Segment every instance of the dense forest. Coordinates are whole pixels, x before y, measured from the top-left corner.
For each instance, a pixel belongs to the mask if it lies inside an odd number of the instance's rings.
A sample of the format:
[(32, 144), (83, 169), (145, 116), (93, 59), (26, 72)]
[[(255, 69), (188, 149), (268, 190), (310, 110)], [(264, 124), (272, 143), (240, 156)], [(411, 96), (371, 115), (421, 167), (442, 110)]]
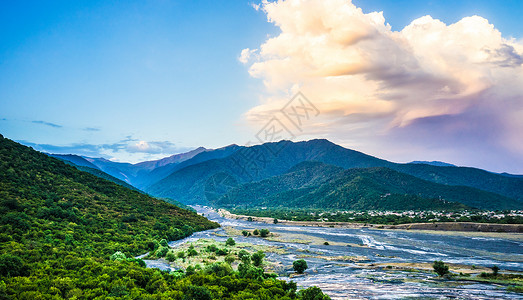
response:
[(318, 162), (302, 162), (292, 168), (284, 174), (256, 182), (243, 184), (231, 189), (221, 197), (217, 198), (213, 204), (221, 207), (238, 208), (273, 207), (334, 209), (351, 210), (451, 210), (472, 208), (489, 209), (521, 209), (522, 202), (492, 193), (464, 186), (452, 186), (434, 183), (384, 167), (343, 169), (343, 168)]
[[(0, 134), (0, 299), (248, 299), (323, 299), (323, 294), (315, 288), (296, 293), (296, 285), (265, 276), (254, 278), (234, 272), (224, 272), (218, 268), (208, 268), (190, 275), (178, 272), (174, 274), (146, 268), (143, 260), (131, 258), (157, 248), (161, 239), (174, 240), (185, 237), (196, 231), (214, 228), (218, 225), (197, 214), (79, 170), (60, 161), (4, 138)], [(114, 259), (117, 252), (123, 253), (127, 259)]]

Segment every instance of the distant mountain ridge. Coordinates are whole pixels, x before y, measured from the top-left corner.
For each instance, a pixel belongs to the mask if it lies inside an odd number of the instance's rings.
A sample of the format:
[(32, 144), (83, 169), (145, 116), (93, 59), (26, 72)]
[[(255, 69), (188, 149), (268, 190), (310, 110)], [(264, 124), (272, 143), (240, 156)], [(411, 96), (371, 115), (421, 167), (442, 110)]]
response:
[(523, 179), (515, 177), (509, 177), (473, 168), (445, 166), (436, 166), (425, 164), (400, 164), (387, 161), (356, 151), (344, 148), (325, 140), (320, 139), (301, 142), (282, 141), (249, 147), (241, 147), (232, 154), (224, 158), (208, 160), (193, 164), (189, 160), (185, 162), (189, 165), (174, 172), (146, 189), (152, 195), (175, 199), (184, 203), (209, 203), (209, 196), (214, 199), (229, 190), (241, 184), (266, 179), (273, 176), (282, 175), (294, 166), (305, 161), (316, 161), (346, 169), (359, 168), (384, 167), (425, 180), (436, 183), (454, 186), (464, 186), (478, 189), (514, 199), (515, 207), (520, 207), (520, 202), (523, 198)]
[(49, 155), (72, 163), (78, 166), (82, 166), (99, 170), (106, 173), (139, 189), (142, 189), (151, 183), (161, 179), (173, 172), (175, 166), (185, 161), (190, 159), (199, 154), (210, 150), (203, 147), (200, 147), (185, 153), (176, 154), (162, 159), (137, 163), (135, 164), (116, 162), (111, 161), (104, 158), (98, 158), (84, 157), (72, 154), (65, 155), (59, 154), (49, 154)]
[(82, 157), (74, 155), (67, 155), (47, 154), (47, 155), (58, 159), (76, 168), (81, 171), (83, 171), (104, 179), (108, 180), (132, 190), (138, 191), (142, 192), (140, 190), (128, 183), (110, 175), (104, 172), (94, 165)]
[(469, 187), (500, 195), (514, 200), (517, 208), (523, 199), (523, 176), (507, 174), (498, 174), (474, 168), (454, 166), (446, 163), (417, 161), (405, 164), (395, 163), (374, 157), (357, 151), (345, 148), (323, 139), (297, 142), (283, 141), (248, 147), (233, 144), (219, 149), (196, 148), (187, 155), (181, 154), (177, 160), (166, 159), (150, 162), (145, 162), (134, 165), (130, 164), (113, 162), (103, 159), (85, 158), (88, 162), (94, 164), (101, 170), (115, 177), (128, 182), (154, 196), (173, 199), (186, 204), (208, 204), (232, 189), (246, 183), (259, 181), (284, 174), (301, 162), (315, 161), (345, 169), (383, 167), (431, 182), (445, 185)]
[(409, 163), (412, 164), (425, 164), (435, 166), (447, 166), (456, 167), (456, 165), (444, 162), (438, 161), (413, 161)]

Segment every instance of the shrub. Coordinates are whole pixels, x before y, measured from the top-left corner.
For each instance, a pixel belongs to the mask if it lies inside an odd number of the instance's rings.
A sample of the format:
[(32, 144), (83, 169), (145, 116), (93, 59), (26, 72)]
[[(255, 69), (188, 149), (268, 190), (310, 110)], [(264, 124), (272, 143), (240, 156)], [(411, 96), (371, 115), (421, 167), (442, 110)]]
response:
[(194, 267), (191, 265), (187, 267), (185, 271), (186, 275), (189, 276), (195, 274), (195, 272), (196, 272)]
[(268, 229), (261, 229), (260, 232), (259, 231), (261, 237), (267, 237), (270, 232)]
[(192, 249), (188, 249), (188, 256), (194, 256), (198, 255), (198, 253), (194, 248)]
[(181, 251), (177, 253), (177, 257), (180, 258), (185, 258), (185, 252), (183, 251)]
[(278, 219), (274, 218), (273, 223), (276, 224), (278, 223)]
[(240, 277), (244, 278), (255, 279), (259, 279), (263, 278), (264, 273), (262, 268), (257, 267), (250, 265), (252, 264), (244, 263), (240, 263), (239, 267), (238, 265), (238, 270)]
[(116, 252), (110, 256), (110, 260), (115, 261), (121, 261), (126, 260), (126, 255), (123, 253), (119, 251)]
[(258, 229), (256, 229), (253, 231), (253, 235), (259, 235), (259, 233)]
[(249, 232), (247, 230), (243, 230), (242, 233), (243, 236), (247, 237), (249, 234)]
[(176, 260), (176, 255), (171, 251), (170, 251), (166, 254), (165, 259), (170, 262), (171, 262), (175, 260)]
[(210, 244), (212, 245), (208, 245), (206, 248), (208, 252), (216, 252), (218, 249), (216, 245), (214, 244)]
[(214, 274), (218, 276), (219, 277), (224, 277), (233, 273), (233, 270), (230, 265), (222, 262), (217, 262), (206, 266), (205, 271), (205, 273), (210, 274)]
[(157, 257), (164, 257), (167, 253), (169, 249), (168, 247), (160, 246), (157, 250), (155, 254), (156, 254)]
[(236, 243), (234, 239), (232, 238), (228, 238), (226, 242), (226, 245), (229, 246), (234, 246)]
[(299, 274), (303, 274), (304, 272), (308, 267), (307, 263), (305, 260), (301, 259), (293, 262), (293, 269)]
[(251, 258), (249, 252), (245, 251), (247, 250), (242, 249), (238, 254), (238, 258), (243, 262), (246, 263), (250, 263)]
[(449, 267), (446, 265), (445, 265), (443, 261), (435, 261), (433, 265), (433, 268), (436, 273), (440, 276), (444, 276), (444, 275), (449, 273)]
[(231, 264), (236, 260), (234, 256), (230, 255), (229, 255), (225, 257), (225, 262), (228, 262), (226, 263)]
[(251, 257), (251, 258), (253, 265), (258, 267), (262, 265), (263, 263), (263, 258), (265, 257), (265, 253), (261, 251), (256, 251), (258, 252), (253, 253)]
[(168, 243), (166, 239), (162, 239), (159, 244), (161, 245), (159, 246), (168, 247)]
[(217, 249), (215, 253), (220, 256), (223, 256), (228, 254), (228, 250), (226, 249)]

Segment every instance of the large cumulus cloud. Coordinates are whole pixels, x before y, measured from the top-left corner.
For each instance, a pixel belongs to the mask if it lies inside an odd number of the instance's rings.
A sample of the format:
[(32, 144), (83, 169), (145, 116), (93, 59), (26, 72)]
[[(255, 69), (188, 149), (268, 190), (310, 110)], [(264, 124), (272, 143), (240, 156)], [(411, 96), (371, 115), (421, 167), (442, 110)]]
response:
[(268, 20), (281, 29), (279, 35), (269, 38), (256, 49), (244, 49), (240, 60), (249, 66), (249, 74), (264, 81), (267, 91), (260, 104), (245, 114), (251, 122), (264, 122), (269, 114), (282, 107), (292, 94), (300, 90), (319, 108), (322, 114), (303, 131), (313, 136), (324, 136), (344, 145), (394, 160), (435, 159), (476, 166), (498, 171), (504, 170), (523, 173), (523, 45), (521, 41), (505, 37), (487, 20), (479, 16), (471, 16), (449, 25), (428, 15), (415, 20), (400, 31), (392, 31), (381, 12), (364, 13), (348, 0), (289, 0), (263, 3), (260, 7), (267, 15)]

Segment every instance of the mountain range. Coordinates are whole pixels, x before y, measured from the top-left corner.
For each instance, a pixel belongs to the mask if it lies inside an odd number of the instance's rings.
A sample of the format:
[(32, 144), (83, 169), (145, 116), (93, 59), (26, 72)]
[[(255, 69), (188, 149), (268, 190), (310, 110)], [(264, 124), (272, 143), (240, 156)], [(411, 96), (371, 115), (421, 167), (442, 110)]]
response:
[[(468, 207), (487, 209), (523, 209), (523, 178), (517, 175), (499, 174), (475, 168), (456, 166), (440, 162), (428, 162), (418, 161), (405, 164), (395, 163), (342, 147), (324, 139), (316, 139), (302, 142), (283, 141), (247, 147), (233, 144), (219, 149), (207, 149), (200, 147), (190, 152), (176, 155), (161, 160), (134, 164), (113, 162), (105, 159), (82, 157), (70, 155), (60, 157), (73, 162), (90, 163), (100, 170), (128, 183), (154, 196), (172, 199), (185, 204), (200, 204), (231, 205), (250, 202), (267, 204), (270, 198), (275, 204), (279, 196), (264, 194), (258, 196), (265, 199), (260, 202), (251, 200), (249, 192), (255, 185), (274, 187), (280, 181), (288, 180), (290, 176), (296, 176), (296, 168), (312, 167), (321, 169), (323, 176), (331, 179), (325, 182), (314, 181), (316, 185), (291, 186), (289, 191), (281, 191), (294, 199), (308, 199), (307, 205), (318, 207), (325, 203), (327, 187), (338, 192), (328, 197), (344, 198), (335, 202), (346, 208), (368, 209), (381, 207), (379, 203), (370, 204), (380, 195), (392, 194), (387, 201), (403, 195), (399, 201), (413, 201), (418, 203), (442, 199), (443, 202), (455, 202)], [(240, 194), (245, 193), (242, 199), (230, 197), (232, 191)], [(356, 202), (355, 189), (363, 191)], [(321, 168), (315, 164), (299, 165), (305, 162), (322, 163)], [(430, 206), (440, 207), (443, 203), (435, 201)], [(305, 193), (304, 187), (309, 195), (293, 193)], [(420, 203), (419, 208), (428, 206)], [(355, 179), (361, 180), (356, 184)], [(397, 181), (392, 181), (391, 176)]]

